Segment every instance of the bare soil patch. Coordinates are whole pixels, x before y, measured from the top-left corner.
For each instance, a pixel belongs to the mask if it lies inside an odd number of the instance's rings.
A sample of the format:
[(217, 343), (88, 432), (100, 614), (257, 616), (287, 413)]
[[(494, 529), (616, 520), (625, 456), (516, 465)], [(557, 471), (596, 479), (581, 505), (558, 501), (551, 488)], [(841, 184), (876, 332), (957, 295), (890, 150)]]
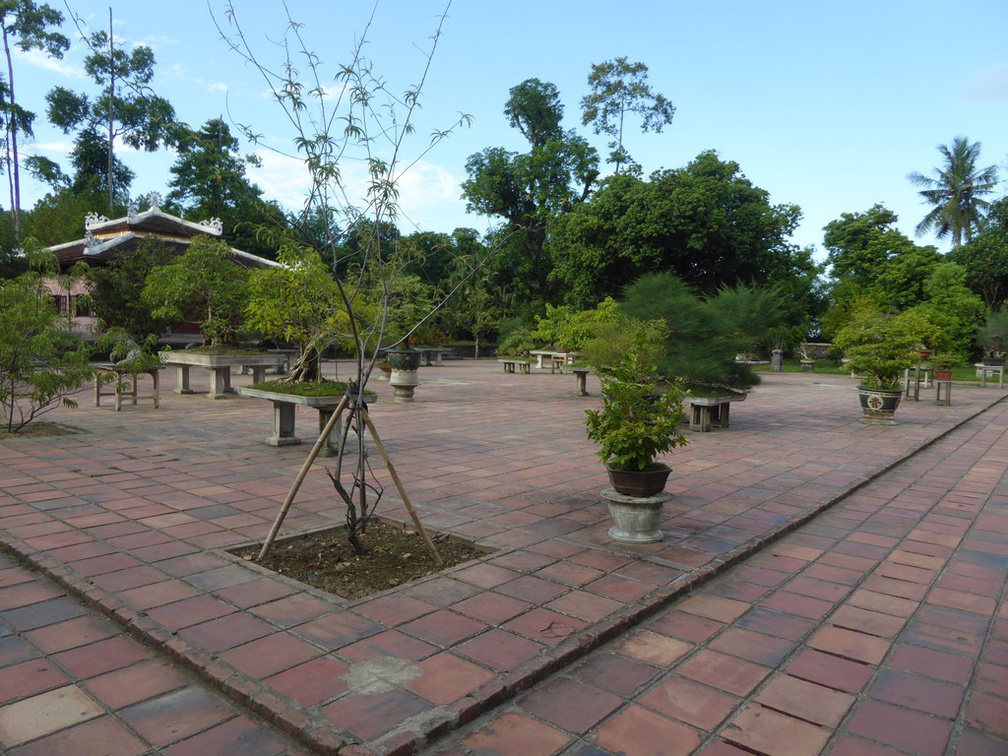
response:
[(5, 425), (0, 430), (0, 440), (27, 438), (52, 437), (82, 433), (81, 429), (59, 423), (46, 421), (35, 421), (25, 426), (15, 433), (8, 433)]
[[(339, 528), (275, 543), (261, 566), (313, 587), (347, 599), (359, 599), (440, 571), (449, 567), (486, 555), (491, 552), (459, 537), (429, 533), (444, 563), (438, 566), (418, 531), (382, 521), (372, 521), (360, 539), (369, 552), (359, 557), (347, 539), (345, 528)], [(245, 559), (255, 560), (261, 548), (260, 544), (237, 549), (230, 552)]]

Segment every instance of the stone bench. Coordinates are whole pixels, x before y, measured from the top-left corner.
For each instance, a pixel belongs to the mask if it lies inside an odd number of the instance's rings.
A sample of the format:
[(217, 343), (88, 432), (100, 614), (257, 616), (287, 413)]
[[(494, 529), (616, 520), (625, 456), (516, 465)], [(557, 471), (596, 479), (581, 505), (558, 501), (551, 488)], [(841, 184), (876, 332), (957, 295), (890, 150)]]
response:
[(691, 430), (702, 432), (708, 432), (715, 428), (727, 429), (729, 427), (730, 409), (731, 401), (744, 401), (746, 394), (727, 394), (718, 396), (708, 397), (688, 396), (683, 401), (689, 404), (690, 413), (689, 426)]
[(497, 361), (503, 365), (505, 373), (514, 373), (517, 366), (519, 373), (530, 374), (531, 361), (527, 360), (515, 358), (499, 358)]
[[(274, 417), (273, 434), (264, 440), (265, 445), (276, 447), (301, 444), (303, 440), (295, 435), (296, 408), (300, 405), (318, 410), (318, 429), (321, 434), (343, 397), (339, 396), (314, 397), (293, 395), (242, 387), (236, 391), (240, 396), (268, 400), (273, 404)], [(332, 456), (337, 449), (328, 441), (321, 451), (321, 456)]]
[(588, 396), (589, 394), (586, 388), (586, 380), (587, 376), (590, 372), (590, 368), (584, 367), (572, 367), (571, 372), (576, 376), (577, 387), (576, 396)]

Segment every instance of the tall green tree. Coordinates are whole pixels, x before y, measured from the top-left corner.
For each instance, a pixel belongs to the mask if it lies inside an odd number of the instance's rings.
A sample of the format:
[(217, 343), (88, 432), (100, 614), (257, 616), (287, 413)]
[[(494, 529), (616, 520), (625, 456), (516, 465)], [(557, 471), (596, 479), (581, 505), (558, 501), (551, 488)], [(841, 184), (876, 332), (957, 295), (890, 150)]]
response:
[(4, 115), (5, 144), (6, 150), (5, 160), (8, 177), (15, 243), (20, 243), (21, 233), (20, 204), (20, 164), (18, 142), (19, 134), (29, 137), (33, 135), (32, 127), (35, 114), (23, 108), (18, 102), (15, 95), (15, 79), (11, 45), (23, 51), (40, 50), (51, 57), (61, 59), (70, 44), (68, 38), (53, 28), (63, 23), (63, 14), (44, 3), (39, 4), (31, 0), (0, 0), (0, 26), (7, 66), (7, 78), (0, 101), (0, 108)]
[(138, 45), (128, 51), (118, 44), (112, 32), (112, 13), (109, 9), (109, 31), (100, 30), (87, 34), (77, 20), (82, 39), (90, 50), (84, 61), (85, 72), (101, 89), (100, 94), (92, 98), (83, 93), (76, 93), (64, 87), (56, 87), (46, 95), (49, 120), (66, 133), (82, 129), (104, 134), (106, 146), (106, 195), (107, 211), (110, 216), (114, 214), (115, 170), (115, 146), (118, 139), (136, 150), (154, 151), (164, 142), (173, 142), (177, 127), (174, 109), (167, 100), (157, 95), (151, 86), (155, 63), (153, 51), (148, 46)]
[(583, 126), (592, 125), (595, 134), (605, 133), (611, 137), (609, 162), (615, 163), (615, 172), (619, 174), (621, 165), (632, 161), (623, 144), (624, 122), (627, 114), (634, 114), (640, 118), (642, 131), (660, 133), (664, 126), (671, 124), (675, 111), (674, 105), (662, 95), (653, 91), (648, 83), (648, 66), (639, 62), (630, 63), (625, 56), (593, 65), (587, 81), (591, 91), (581, 101)]
[(625, 173), (609, 177), (588, 201), (572, 209), (555, 225), (552, 245), (555, 262), (554, 280), (565, 293), (567, 303), (584, 308), (606, 296), (619, 296), (620, 291), (645, 273), (670, 272), (706, 296), (739, 283), (763, 284), (790, 274), (799, 250), (787, 241), (801, 216), (798, 206), (771, 203), (768, 192), (750, 183), (736, 162), (722, 160), (712, 151), (702, 153), (684, 168), (654, 172), (647, 181)]
[(530, 150), (524, 153), (512, 152), (500, 147), (488, 148), (469, 157), (466, 164), (468, 179), (461, 184), (468, 211), (503, 219), (500, 237), (503, 248), (494, 263), (500, 275), (515, 282), (524, 297), (542, 302), (548, 301), (551, 294), (549, 276), (552, 266), (547, 243), (549, 223), (587, 198), (598, 175), (598, 157), (596, 151), (572, 131), (561, 131), (563, 107), (555, 84), (529, 79), (512, 88), (504, 111), (509, 121), (529, 142)]
[(988, 205), (984, 197), (992, 193), (998, 182), (996, 166), (979, 167), (981, 142), (970, 143), (965, 137), (955, 137), (951, 146), (941, 145), (937, 148), (942, 153), (942, 162), (929, 177), (915, 171), (907, 177), (913, 184), (922, 188), (919, 194), (932, 208), (915, 229), (918, 236), (932, 230), (939, 239), (951, 236), (952, 248), (958, 248), (964, 241), (968, 243), (983, 226)]
[(272, 259), (276, 253), (276, 246), (267, 239), (269, 232), (280, 230), (288, 225), (283, 212), (276, 204), (263, 200), (262, 190), (247, 177), (246, 170), (249, 166), (258, 166), (262, 163), (256, 155), (240, 155), (239, 142), (222, 118), (209, 119), (197, 132), (180, 125), (177, 135), (177, 157), (170, 169), (172, 176), (165, 205), (169, 210), (189, 219), (198, 221), (216, 218), (221, 220), (224, 238), (237, 248)]

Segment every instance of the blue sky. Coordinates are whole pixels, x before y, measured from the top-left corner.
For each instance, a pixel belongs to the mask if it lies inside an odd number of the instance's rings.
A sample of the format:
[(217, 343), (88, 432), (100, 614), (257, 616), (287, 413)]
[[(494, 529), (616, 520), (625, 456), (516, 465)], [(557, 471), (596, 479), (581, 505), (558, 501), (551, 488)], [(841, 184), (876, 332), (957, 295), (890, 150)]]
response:
[[(580, 126), (580, 106), (591, 65), (620, 55), (649, 66), (651, 86), (672, 101), (678, 111), (661, 135), (631, 132), (625, 143), (645, 171), (682, 167), (703, 150), (714, 149), (778, 202), (800, 205), (804, 218), (792, 241), (821, 248), (823, 225), (845, 213), (863, 211), (880, 202), (898, 214), (900, 230), (910, 236), (926, 210), (906, 176), (913, 171), (930, 172), (941, 160), (937, 147), (960, 135), (982, 143), (981, 163), (999, 165), (1008, 192), (1008, 1), (978, 0), (960, 4), (922, 0), (811, 2), (807, 0), (724, 0), (720, 2), (553, 0), (453, 0), (429, 74), (416, 134), (407, 151), (419, 155), (431, 130), (444, 127), (464, 111), (473, 123), (427, 154), (403, 182), (401, 230), (450, 231), (459, 225), (486, 231), (489, 219), (467, 214), (459, 194), (467, 156), (493, 145), (524, 151), (523, 139), (504, 121), (503, 106), (511, 87), (532, 76), (556, 84), (565, 105), (565, 127), (577, 129), (604, 154), (606, 140)], [(157, 60), (154, 88), (173, 103), (179, 117), (195, 127), (216, 116), (253, 124), (269, 143), (288, 150), (294, 134), (265, 94), (262, 80), (221, 42), (208, 8), (226, 20), (221, 0), (177, 0), (173, 3), (121, 0), (113, 8), (115, 33), (126, 43), (151, 45)], [(394, 92), (415, 83), (443, 3), (424, 0), (378, 0), (367, 53)], [(61, 62), (20, 55), (14, 65), (19, 101), (39, 114), (35, 140), (24, 149), (64, 162), (70, 139), (44, 124), (44, 93), (57, 84), (94, 93), (80, 67), (82, 48), (68, 22), (75, 49)], [(304, 35), (332, 72), (344, 61), (372, 11), (371, 4), (328, 0), (287, 0), (292, 17), (304, 24)], [(281, 59), (275, 44), (286, 26), (282, 3), (272, 0), (234, 0), (237, 13), (262, 59), (272, 65)], [(250, 173), (269, 196), (294, 209), (302, 203), (307, 179), (294, 162), (263, 151), (264, 168)], [(165, 192), (171, 155), (120, 154), (138, 175), (132, 193)], [(72, 10), (94, 28), (107, 28), (109, 2), (69, 1)], [(43, 190), (28, 184), (23, 204), (30, 207)]]

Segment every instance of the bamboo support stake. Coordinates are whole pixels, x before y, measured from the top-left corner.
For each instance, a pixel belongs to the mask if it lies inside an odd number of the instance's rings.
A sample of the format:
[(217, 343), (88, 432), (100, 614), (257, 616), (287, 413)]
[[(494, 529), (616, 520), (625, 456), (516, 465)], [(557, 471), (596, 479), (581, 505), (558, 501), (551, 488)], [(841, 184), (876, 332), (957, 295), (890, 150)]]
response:
[(362, 417), (371, 435), (377, 449), (382, 457), (409, 514), (422, 537), (436, 564), (441, 567), (444, 562), (421, 522), (397, 473), (391, 460), (384, 447), (370, 418), (365, 405), (362, 409)]
[(349, 398), (345, 395), (337, 406), (325, 427), (320, 434), (302, 467), (299, 472), (280, 509), (269, 534), (256, 560), (261, 562), (268, 553), (276, 537), (290, 507), (307, 474), (322, 448), (327, 443), (332, 430), (349, 403)]

